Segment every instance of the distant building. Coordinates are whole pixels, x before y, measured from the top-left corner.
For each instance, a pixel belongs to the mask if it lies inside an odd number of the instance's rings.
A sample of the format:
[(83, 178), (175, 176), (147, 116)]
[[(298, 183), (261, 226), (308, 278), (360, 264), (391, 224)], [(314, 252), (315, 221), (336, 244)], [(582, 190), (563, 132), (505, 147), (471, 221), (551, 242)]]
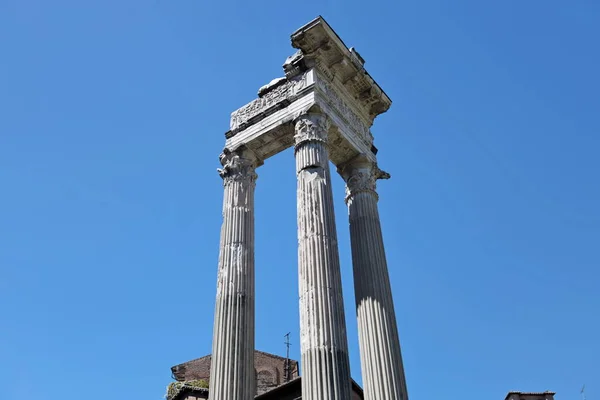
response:
[[(265, 352), (255, 351), (256, 400), (301, 400), (301, 378), (299, 374), (298, 362)], [(169, 387), (167, 394), (167, 400), (203, 400), (208, 399), (209, 390), (208, 385), (210, 380), (211, 354), (171, 367), (172, 375), (175, 380)], [(555, 393), (550, 391), (540, 392), (531, 392), (509, 391), (504, 400), (554, 400)], [(352, 380), (352, 395), (351, 400), (364, 400), (363, 390), (357, 383)]]
[(555, 393), (550, 391), (540, 392), (526, 392), (510, 391), (505, 398), (505, 400), (554, 400)]
[[(255, 350), (254, 362), (256, 381), (256, 395), (262, 394), (270, 390), (298, 377), (298, 362), (281, 357), (276, 355)], [(171, 367), (173, 377), (176, 381), (181, 382), (180, 387), (186, 382), (196, 382), (196, 388), (199, 381), (203, 381), (208, 384), (210, 380), (211, 354)], [(285, 374), (289, 374), (287, 380)], [(188, 384), (188, 390), (192, 386)]]
[[(298, 374), (298, 362), (265, 352), (255, 351), (256, 400), (294, 400), (301, 399), (301, 378)], [(177, 381), (168, 386), (167, 400), (201, 400), (208, 399), (208, 384), (210, 380), (211, 354), (171, 367), (172, 376)], [(352, 381), (352, 400), (364, 400), (363, 391), (357, 383)], [(285, 379), (288, 373), (289, 379)]]
[[(255, 400), (302, 400), (301, 389), (301, 377), (298, 377), (292, 380), (255, 397)], [(208, 399), (209, 390), (206, 388), (201, 388), (190, 385), (182, 384), (177, 390), (172, 392), (172, 395), (167, 396), (167, 400), (203, 400)], [(364, 400), (363, 392), (359, 385), (356, 382), (352, 381), (352, 395), (351, 400)]]
[[(299, 377), (289, 382), (261, 395), (256, 396), (255, 400), (302, 400), (301, 387), (301, 377)], [(352, 380), (352, 394), (351, 400), (363, 400), (364, 398), (363, 391), (357, 383)], [(196, 400), (194, 399), (187, 399), (190, 400)]]

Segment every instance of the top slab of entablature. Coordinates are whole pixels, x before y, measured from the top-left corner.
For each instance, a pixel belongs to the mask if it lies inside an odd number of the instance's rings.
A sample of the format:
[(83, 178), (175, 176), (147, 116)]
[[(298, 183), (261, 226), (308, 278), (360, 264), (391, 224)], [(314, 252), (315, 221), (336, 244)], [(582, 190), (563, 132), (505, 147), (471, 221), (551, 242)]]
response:
[(362, 154), (375, 161), (376, 150), (370, 129), (376, 116), (387, 111), (392, 101), (366, 71), (362, 57), (352, 48), (348, 49), (339, 37), (322, 17), (318, 17), (293, 33), (291, 37), (292, 46), (299, 50), (287, 59), (283, 66), (285, 76), (274, 80), (259, 89), (258, 94), (259, 98), (231, 113), (230, 129), (226, 134), (226, 147), (233, 150), (243, 145), (253, 151), (261, 161), (292, 146), (294, 132), (293, 121), (305, 112), (321, 112), (327, 115), (332, 121), (329, 139), (330, 159), (339, 166), (358, 154)]

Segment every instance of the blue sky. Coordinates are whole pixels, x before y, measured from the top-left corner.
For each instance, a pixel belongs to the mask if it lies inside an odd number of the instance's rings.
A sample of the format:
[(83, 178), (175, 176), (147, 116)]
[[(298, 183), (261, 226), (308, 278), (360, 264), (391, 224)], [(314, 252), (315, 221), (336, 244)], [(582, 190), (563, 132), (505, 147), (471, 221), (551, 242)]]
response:
[[(377, 119), (373, 127), (381, 167), (392, 174), (392, 180), (380, 182), (380, 208), (410, 396), (413, 400), (460, 396), (463, 400), (502, 399), (508, 390), (557, 391), (557, 400), (577, 400), (585, 382), (588, 400), (600, 397), (600, 297), (598, 293), (600, 257), (600, 94), (600, 4), (596, 1), (454, 1), (344, 2), (340, 1), (264, 2), (145, 1), (1, 0), (0, 15), (0, 398), (70, 399), (85, 390), (87, 399), (128, 398), (161, 399), (170, 380), (170, 366), (210, 353), (222, 198), (221, 180), (216, 170), (231, 112), (255, 98), (258, 87), (282, 75), (281, 63), (293, 52), (288, 35), (321, 13), (349, 46), (357, 47), (368, 69), (394, 102), (389, 112)], [(286, 150), (260, 167), (256, 198), (257, 349), (284, 355), (284, 334), (291, 330), (292, 356), (299, 359), (298, 328), (295, 178), (292, 152)], [(341, 178), (335, 176), (334, 189), (353, 377), (360, 382), (360, 374), (347, 221)]]

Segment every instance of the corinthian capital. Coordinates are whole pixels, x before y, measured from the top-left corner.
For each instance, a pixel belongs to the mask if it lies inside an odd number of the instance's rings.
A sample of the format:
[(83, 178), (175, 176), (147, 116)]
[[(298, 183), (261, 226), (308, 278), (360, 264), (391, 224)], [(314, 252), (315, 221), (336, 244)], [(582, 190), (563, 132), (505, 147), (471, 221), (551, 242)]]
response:
[(368, 192), (378, 197), (376, 190), (376, 181), (380, 179), (390, 179), (390, 174), (378, 168), (377, 163), (369, 160), (364, 155), (360, 155), (342, 166), (338, 170), (346, 183), (346, 196), (345, 201), (348, 202), (355, 194)]
[(248, 151), (243, 149), (232, 151), (227, 148), (225, 148), (219, 157), (220, 162), (224, 168), (216, 169), (226, 185), (232, 182), (246, 181), (249, 183), (254, 183), (258, 177), (255, 171), (258, 163), (256, 157)]
[(310, 113), (299, 116), (296, 120), (295, 127), (295, 135), (294, 137), (296, 146), (308, 141), (319, 141), (325, 143), (327, 142), (327, 136), (330, 123), (328, 118), (325, 114)]

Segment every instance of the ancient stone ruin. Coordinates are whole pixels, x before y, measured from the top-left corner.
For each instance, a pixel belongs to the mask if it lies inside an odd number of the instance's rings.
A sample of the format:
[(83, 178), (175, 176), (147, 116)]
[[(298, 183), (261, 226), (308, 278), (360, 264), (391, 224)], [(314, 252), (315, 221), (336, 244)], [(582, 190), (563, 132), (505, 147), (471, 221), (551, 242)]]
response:
[(377, 179), (387, 179), (391, 176), (379, 168), (371, 127), (376, 116), (387, 111), (392, 102), (364, 68), (364, 61), (357, 51), (347, 47), (322, 17), (318, 17), (292, 34), (291, 41), (297, 52), (286, 60), (283, 66), (285, 75), (260, 88), (257, 99), (233, 112), (224, 150), (220, 157), (222, 168), (219, 172), (224, 182), (224, 197), (209, 396), (210, 400), (250, 400), (256, 394), (254, 360), (255, 311), (254, 254), (254, 191), (257, 177), (256, 170), (267, 158), (293, 146), (296, 161), (298, 214), (300, 322), (302, 398), (310, 400), (349, 400), (352, 392), (331, 179), (330, 160), (346, 183), (346, 203), (348, 207), (364, 398), (368, 400), (407, 400), (407, 395), (399, 340), (378, 210)]

